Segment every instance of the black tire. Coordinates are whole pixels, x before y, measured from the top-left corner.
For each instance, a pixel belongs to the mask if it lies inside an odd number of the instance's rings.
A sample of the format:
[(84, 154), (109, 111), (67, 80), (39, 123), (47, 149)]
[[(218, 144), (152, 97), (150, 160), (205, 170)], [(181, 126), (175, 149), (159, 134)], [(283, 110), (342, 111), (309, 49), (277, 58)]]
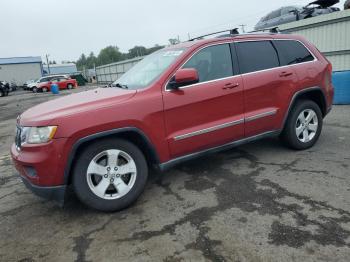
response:
[[(147, 182), (148, 172), (148, 166), (145, 157), (139, 148), (133, 144), (125, 140), (119, 139), (105, 139), (103, 140), (97, 141), (84, 148), (76, 162), (73, 172), (72, 184), (75, 192), (80, 201), (89, 207), (95, 209), (106, 212), (118, 211), (128, 207), (136, 201), (143, 191)], [(110, 150), (115, 149), (121, 150), (130, 155), (135, 163), (137, 172), (136, 179), (133, 186), (127, 194), (117, 199), (107, 200), (97, 196), (89, 187), (87, 176), (87, 170), (90, 163), (96, 155), (106, 150)]]
[(5, 96), (5, 92), (3, 91), (0, 92), (0, 97), (4, 97)]
[(67, 87), (67, 89), (73, 89), (73, 85), (72, 84), (68, 84)]
[(37, 93), (38, 91), (37, 87), (33, 87), (32, 91), (33, 93)]
[(43, 93), (48, 92), (48, 88), (47, 87), (43, 87), (42, 89), (41, 87), (42, 92), (45, 92)]
[[(293, 107), (288, 117), (283, 131), (281, 135), (281, 138), (285, 145), (295, 150), (304, 150), (313, 147), (318, 140), (322, 130), (323, 124), (323, 116), (320, 107), (314, 102), (310, 100), (299, 100)], [(318, 125), (317, 130), (314, 136), (311, 140), (307, 142), (303, 142), (299, 140), (296, 129), (297, 125), (298, 117), (304, 110), (311, 110), (315, 112), (317, 117)]]

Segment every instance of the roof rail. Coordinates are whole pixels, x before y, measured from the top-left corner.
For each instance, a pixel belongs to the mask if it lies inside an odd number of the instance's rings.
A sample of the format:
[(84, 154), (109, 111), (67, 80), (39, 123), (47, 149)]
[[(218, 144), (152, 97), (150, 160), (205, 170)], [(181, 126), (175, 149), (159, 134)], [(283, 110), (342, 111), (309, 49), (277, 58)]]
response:
[(229, 32), (229, 34), (227, 34), (216, 36), (219, 38), (230, 37), (242, 35), (247, 35), (261, 32), (262, 33), (266, 32), (266, 34), (280, 34), (281, 32), (278, 27), (274, 27), (270, 28), (266, 28), (266, 29), (252, 31), (242, 34), (239, 33), (238, 28), (234, 28), (234, 29), (220, 31), (207, 34), (190, 39), (189, 41), (199, 40), (205, 37), (214, 35), (222, 33)]
[(256, 30), (248, 32), (250, 33), (265, 32), (273, 33), (277, 34), (282, 32), (279, 30), (279, 27), (270, 27), (272, 28), (267, 28), (260, 30)]
[(225, 30), (211, 33), (209, 34), (202, 35), (191, 39), (188, 41), (192, 41), (202, 39), (204, 37), (215, 35), (221, 33), (229, 32), (230, 33), (226, 36), (235, 35), (239, 35), (239, 33), (238, 28), (234, 28), (234, 29)]

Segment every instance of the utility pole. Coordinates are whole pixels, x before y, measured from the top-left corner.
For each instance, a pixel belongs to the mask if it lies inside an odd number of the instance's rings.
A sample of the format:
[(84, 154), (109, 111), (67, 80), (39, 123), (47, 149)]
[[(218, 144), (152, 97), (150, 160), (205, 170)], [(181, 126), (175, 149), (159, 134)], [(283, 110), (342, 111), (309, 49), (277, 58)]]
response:
[(245, 33), (245, 26), (247, 25), (243, 24), (240, 24), (242, 25), (238, 25), (241, 27), (242, 31), (242, 33)]
[(49, 76), (51, 74), (50, 70), (49, 59), (48, 61), (49, 54), (46, 54), (46, 58), (48, 69)]

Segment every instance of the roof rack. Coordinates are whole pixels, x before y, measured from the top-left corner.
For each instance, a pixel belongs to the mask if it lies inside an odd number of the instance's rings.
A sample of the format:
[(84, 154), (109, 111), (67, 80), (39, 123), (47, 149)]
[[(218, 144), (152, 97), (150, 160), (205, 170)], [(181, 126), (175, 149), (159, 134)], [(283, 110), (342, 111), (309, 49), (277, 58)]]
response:
[(251, 33), (263, 32), (263, 33), (268, 31), (269, 33), (278, 34), (282, 32), (279, 30), (279, 27), (274, 27), (270, 28), (266, 28), (261, 30), (256, 30), (248, 32)]
[(222, 33), (228, 32), (230, 33), (226, 36), (237, 35), (239, 35), (240, 34), (237, 27), (233, 29), (226, 30), (214, 32), (209, 34), (202, 35), (194, 38), (192, 38), (188, 41), (192, 41), (201, 39), (205, 37), (214, 35)]
[(278, 27), (274, 27), (270, 28), (266, 28), (266, 29), (252, 31), (242, 34), (239, 33), (238, 28), (236, 28), (228, 30), (219, 31), (203, 35), (193, 38), (187, 41), (190, 41), (199, 40), (205, 37), (214, 35), (222, 33), (229, 32), (229, 34), (226, 34), (217, 36), (217, 38), (231, 37), (235, 36), (252, 34), (262, 32), (260, 33), (264, 33), (266, 32), (272, 34), (280, 34), (281, 32)]

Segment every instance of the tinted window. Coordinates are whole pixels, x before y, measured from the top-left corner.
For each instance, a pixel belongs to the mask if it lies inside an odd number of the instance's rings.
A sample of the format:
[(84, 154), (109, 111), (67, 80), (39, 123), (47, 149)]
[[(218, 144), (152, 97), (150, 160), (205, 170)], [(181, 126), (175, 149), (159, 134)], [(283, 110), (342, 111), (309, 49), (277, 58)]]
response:
[(273, 68), (279, 66), (279, 61), (277, 53), (275, 49), (270, 41), (255, 41), (253, 42), (242, 42), (236, 44), (237, 48), (237, 53), (239, 61), (240, 68), (242, 74), (252, 72)]
[(304, 62), (313, 61), (314, 59), (310, 52), (306, 49), (304, 45), (297, 41), (290, 40), (286, 40), (280, 41), (282, 40), (278, 41), (274, 41), (274, 43), (280, 55), (282, 65), (288, 65), (300, 63)]
[(228, 77), (233, 75), (233, 70), (231, 56), (230, 48), (228, 44), (223, 44), (225, 45), (220, 45), (208, 47), (200, 51), (191, 58), (182, 68), (194, 68), (198, 71), (199, 77), (199, 82), (203, 82), (223, 78)]

